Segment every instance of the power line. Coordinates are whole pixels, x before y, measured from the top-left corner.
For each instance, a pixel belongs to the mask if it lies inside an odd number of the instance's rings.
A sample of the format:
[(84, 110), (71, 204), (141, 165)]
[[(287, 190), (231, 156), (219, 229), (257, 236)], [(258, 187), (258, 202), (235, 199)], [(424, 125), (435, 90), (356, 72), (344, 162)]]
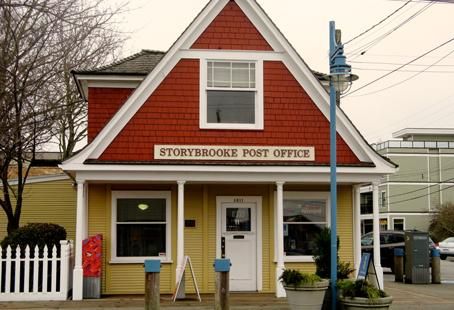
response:
[(402, 22), (387, 32), (373, 40), (357, 48), (352, 51), (347, 53), (350, 57), (355, 56), (356, 54), (356, 58), (360, 56), (365, 54), (369, 49), (376, 45), (384, 39), (400, 28), (414, 19), (419, 15), (421, 14), (435, 3), (435, 2), (431, 1), (431, 2), (427, 4), (422, 8), (420, 9), (415, 13), (410, 16)]
[(453, 183), (448, 181), (454, 180), (454, 178), (450, 178), (450, 179), (445, 180), (441, 182), (436, 182), (436, 183), (426, 187), (410, 191), (402, 193), (389, 196), (387, 197), (389, 198), (401, 196), (407, 195), (412, 193), (424, 190), (427, 190), (432, 187), (437, 186), (444, 183)]
[[(388, 62), (383, 62), (365, 61), (357, 61), (351, 60), (353, 61), (349, 61), (349, 63), (367, 64), (371, 64), (373, 65), (377, 64), (384, 65), (401, 65), (404, 63)], [(432, 66), (441, 67), (454, 67), (454, 64), (437, 64), (435, 65)], [(411, 64), (408, 66), (420, 66), (422, 67), (429, 66), (429, 64)], [(416, 56), (411, 56), (414, 57)]]
[[(423, 174), (424, 174), (429, 171), (425, 170), (421, 170), (418, 172), (407, 173), (401, 174), (399, 172), (398, 176), (401, 177), (405, 176), (406, 177), (417, 176)], [(442, 171), (454, 170), (454, 167), (452, 166), (447, 168), (432, 170), (429, 172), (434, 173)], [(404, 181), (399, 181), (393, 180), (396, 182), (402, 182)]]
[[(453, 106), (449, 99), (454, 98), (454, 92), (446, 97), (438, 100), (431, 105), (427, 105), (423, 108), (404, 115), (404, 119), (396, 120), (395, 124), (391, 129), (395, 128), (391, 131), (395, 131), (401, 128), (403, 121), (407, 121), (411, 120), (413, 121), (418, 120), (422, 117), (426, 118), (429, 116), (434, 115), (444, 110), (446, 105), (450, 105), (445, 108), (452, 108)], [(370, 135), (372, 138), (375, 137), (377, 138), (370, 141), (374, 141), (381, 137), (384, 132), (389, 132), (390, 130), (390, 126), (381, 127), (374, 130)]]
[(392, 202), (388, 202), (388, 205), (391, 205), (406, 202), (414, 200), (421, 198), (423, 198), (436, 193), (441, 192), (450, 188), (453, 188), (454, 186), (454, 185), (450, 185), (452, 186), (449, 186), (434, 192), (432, 192), (429, 194), (422, 195), (411, 198), (398, 201)]
[(371, 92), (361, 95), (357, 95), (358, 97), (361, 96), (365, 96), (377, 93), (395, 87), (404, 83), (425, 72), (435, 64), (436, 64), (440, 62), (449, 56), (453, 53), (454, 53), (454, 49), (447, 54), (439, 59), (431, 65), (428, 66), (424, 69), (420, 71), (417, 71), (416, 73), (409, 77), (396, 83), (381, 89)]
[(407, 2), (380, 21), (366, 30), (344, 43), (344, 45), (346, 45), (360, 37), (367, 33), (384, 22), (385, 21), (394, 15), (402, 9), (413, 1), (414, 0), (408, 0)]
[(383, 75), (376, 79), (360, 87), (345, 95), (344, 97), (346, 97), (370, 85), (375, 83), (384, 78), (392, 74), (393, 73), (398, 71), (408, 65), (420, 59), (429, 54), (453, 41), (454, 41), (454, 37), (437, 46), (426, 52), (406, 63), (402, 65), (388, 73)]
[[(454, 73), (454, 71), (432, 70), (426, 70), (422, 71), (418, 70), (400, 70), (400, 72), (404, 72), (413, 73), (417, 72), (418, 73), (443, 73), (450, 74)], [(369, 71), (373, 71), (388, 72), (392, 71), (392, 69), (376, 68), (368, 68), (352, 67), (352, 70)]]

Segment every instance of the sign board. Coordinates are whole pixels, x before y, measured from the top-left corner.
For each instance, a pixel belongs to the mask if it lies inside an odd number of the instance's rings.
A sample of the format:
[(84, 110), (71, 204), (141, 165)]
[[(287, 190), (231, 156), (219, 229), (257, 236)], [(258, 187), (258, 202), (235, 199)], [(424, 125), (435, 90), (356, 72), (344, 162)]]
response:
[(365, 280), (367, 276), (371, 259), (371, 254), (369, 253), (363, 253), (361, 259), (358, 273), (357, 278), (359, 280)]
[(185, 270), (187, 265), (189, 265), (193, 281), (194, 286), (198, 297), (198, 299), (201, 303), (201, 299), (200, 294), (196, 280), (191, 261), (189, 256), (185, 256), (183, 264), (182, 269), (178, 277), (176, 286), (174, 294), (173, 293), (172, 301), (175, 302), (176, 298), (181, 299), (185, 298)]
[(366, 280), (366, 277), (372, 285), (381, 290), (380, 286), (375, 268), (371, 254), (372, 253), (363, 253), (361, 259), (358, 273), (357, 278), (359, 280)]
[(267, 146), (221, 146), (199, 145), (154, 145), (154, 158), (161, 160), (204, 160), (217, 161), (221, 160), (236, 161), (315, 161), (315, 148), (312, 146), (275, 146), (271, 147)]

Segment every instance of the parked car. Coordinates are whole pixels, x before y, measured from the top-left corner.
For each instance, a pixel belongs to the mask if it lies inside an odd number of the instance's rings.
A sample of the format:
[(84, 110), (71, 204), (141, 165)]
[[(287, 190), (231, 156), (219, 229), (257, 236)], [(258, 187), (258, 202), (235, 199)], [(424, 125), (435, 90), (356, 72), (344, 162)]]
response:
[(442, 241), (438, 244), (440, 252), (440, 259), (444, 260), (449, 256), (454, 256), (454, 237), (450, 237)]
[[(392, 272), (394, 272), (394, 248), (400, 248), (405, 250), (405, 231), (400, 231), (386, 230), (384, 231), (380, 231), (380, 254), (381, 266), (384, 267), (391, 268)], [(373, 232), (370, 232), (363, 235), (361, 239), (361, 247), (363, 252), (368, 252), (373, 253)], [(432, 249), (436, 247), (435, 243), (429, 237), (429, 254)], [(453, 252), (454, 250), (454, 242), (453, 244)]]

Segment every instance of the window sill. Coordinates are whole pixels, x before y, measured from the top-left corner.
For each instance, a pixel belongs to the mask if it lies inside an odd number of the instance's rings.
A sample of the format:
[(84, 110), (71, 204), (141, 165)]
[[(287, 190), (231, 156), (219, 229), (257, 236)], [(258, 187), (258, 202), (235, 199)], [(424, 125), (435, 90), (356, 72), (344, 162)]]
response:
[(284, 262), (315, 262), (315, 261), (312, 256), (287, 256), (289, 257), (284, 257)]
[(223, 124), (205, 123), (207, 124), (202, 124), (200, 125), (200, 129), (208, 129), (227, 130), (263, 130), (264, 128), (263, 124), (231, 124), (229, 123)]
[[(284, 257), (284, 263), (314, 263), (315, 261), (312, 256), (286, 256), (288, 257)], [(275, 258), (274, 263), (277, 263), (277, 261)]]
[(174, 262), (171, 260), (166, 258), (152, 257), (138, 258), (133, 257), (129, 258), (114, 258), (109, 261), (109, 264), (143, 264), (145, 260), (152, 259), (159, 259), (161, 260), (161, 264), (171, 264)]

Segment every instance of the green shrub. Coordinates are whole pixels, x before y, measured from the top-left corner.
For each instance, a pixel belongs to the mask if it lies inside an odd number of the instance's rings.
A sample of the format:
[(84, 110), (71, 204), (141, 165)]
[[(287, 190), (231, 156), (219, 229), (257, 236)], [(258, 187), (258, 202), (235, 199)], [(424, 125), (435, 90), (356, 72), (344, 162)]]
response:
[(285, 269), (279, 279), (284, 283), (284, 286), (293, 287), (295, 288), (307, 285), (312, 285), (317, 282), (320, 282), (322, 279), (318, 276), (314, 274), (303, 273), (297, 270), (291, 269)]
[[(316, 274), (321, 277), (327, 279), (331, 277), (331, 272), (330, 274), (331, 266), (331, 230), (328, 228), (324, 228), (315, 236), (314, 260), (316, 265)], [(344, 262), (340, 261), (339, 255), (337, 255), (337, 279), (347, 279), (354, 269), (349, 262)], [(337, 236), (337, 250), (339, 251), (340, 246), (340, 242)]]
[(357, 281), (349, 280), (338, 281), (337, 285), (340, 290), (343, 297), (348, 297), (352, 298), (359, 297), (367, 298), (372, 300), (388, 296), (384, 291), (377, 288), (372, 285), (368, 282), (364, 280), (355, 280)]
[(65, 228), (57, 224), (45, 223), (31, 223), (21, 227), (5, 238), (1, 243), (2, 248), (6, 249), (9, 244), (14, 252), (18, 244), (23, 252), (28, 244), (32, 254), (37, 244), (41, 251), (46, 244), (51, 253), (53, 245), (56, 245), (58, 250), (60, 249), (60, 240), (66, 240), (66, 236), (67, 236)]

